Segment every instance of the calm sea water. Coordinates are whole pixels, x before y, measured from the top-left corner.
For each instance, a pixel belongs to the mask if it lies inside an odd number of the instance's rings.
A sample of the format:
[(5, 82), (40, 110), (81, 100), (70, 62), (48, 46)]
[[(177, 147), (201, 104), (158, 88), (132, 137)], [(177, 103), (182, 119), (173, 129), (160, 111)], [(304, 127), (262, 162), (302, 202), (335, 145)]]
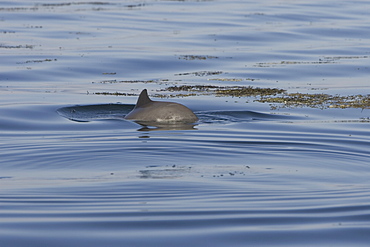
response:
[(199, 116), (200, 120), (192, 129), (148, 129), (123, 119), (136, 102), (138, 93), (146, 87), (154, 99), (157, 94), (171, 95), (165, 88), (176, 85), (204, 85), (270, 87), (299, 93), (342, 95), (369, 94), (370, 42), (370, 1), (268, 1), (168, 1), (162, 0), (89, 2), (37, 1), (16, 1), (0, 2), (0, 246), (284, 246), (368, 246), (370, 241), (370, 113), (369, 109), (324, 109), (307, 107), (273, 108), (268, 104), (255, 102), (253, 97), (219, 97), (198, 93), (188, 97), (165, 99), (185, 104)]

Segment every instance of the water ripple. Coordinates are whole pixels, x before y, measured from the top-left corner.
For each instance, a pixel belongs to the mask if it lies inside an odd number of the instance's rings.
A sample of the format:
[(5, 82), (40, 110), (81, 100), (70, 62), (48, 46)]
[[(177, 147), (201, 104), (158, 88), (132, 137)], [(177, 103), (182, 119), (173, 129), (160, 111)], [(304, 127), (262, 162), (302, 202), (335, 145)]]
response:
[[(31, 189), (26, 194), (18, 193), (12, 196), (1, 196), (0, 200), (5, 207), (0, 215), (2, 222), (0, 234), (5, 243), (36, 244), (42, 242), (47, 244), (58, 240), (66, 244), (85, 241), (88, 233), (91, 246), (99, 246), (104, 242), (112, 245), (123, 244), (135, 244), (141, 246), (151, 246), (154, 242), (166, 238), (166, 244), (180, 244), (180, 246), (203, 243), (211, 238), (216, 246), (230, 244), (238, 246), (240, 242), (254, 244), (269, 245), (277, 243), (275, 238), (279, 236), (279, 242), (291, 246), (307, 241), (317, 244), (335, 243), (343, 246), (349, 243), (364, 247), (370, 239), (368, 235), (370, 213), (368, 200), (369, 192), (368, 188), (335, 189), (318, 191), (275, 190), (250, 182), (241, 187), (234, 184), (221, 185), (217, 182), (173, 181), (158, 183), (150, 179), (144, 182), (122, 182), (111, 184), (102, 184), (98, 187), (74, 187), (56, 188), (57, 196), (47, 191), (38, 191), (36, 195)], [(14, 233), (24, 236), (14, 241)], [(142, 238), (143, 234), (153, 236), (152, 238)], [(186, 239), (185, 243), (178, 243), (179, 239)], [(70, 237), (67, 239), (61, 236), (66, 234)], [(75, 233), (73, 229), (78, 229), (78, 234)], [(46, 231), (49, 237), (43, 236)]]
[(338, 109), (276, 108), (272, 111), (269, 105), (252, 101), (252, 97), (217, 97), (198, 94), (178, 99), (198, 114), (200, 121), (193, 128), (146, 128), (122, 119), (132, 108), (137, 98), (129, 96), (145, 88), (152, 92), (160, 91), (169, 86), (194, 85), (213, 85), (223, 87), (246, 86), (283, 89), (290, 93), (357, 95), (369, 92), (369, 1), (270, 1), (182, 1), (148, 0), (133, 4), (126, 1), (37, 3), (19, 0), (0, 2), (1, 23), (0, 66), (1, 95), (0, 118), (0, 246), (22, 247), (27, 246), (204, 246), (368, 246), (370, 241), (369, 126), (369, 113), (367, 109)]

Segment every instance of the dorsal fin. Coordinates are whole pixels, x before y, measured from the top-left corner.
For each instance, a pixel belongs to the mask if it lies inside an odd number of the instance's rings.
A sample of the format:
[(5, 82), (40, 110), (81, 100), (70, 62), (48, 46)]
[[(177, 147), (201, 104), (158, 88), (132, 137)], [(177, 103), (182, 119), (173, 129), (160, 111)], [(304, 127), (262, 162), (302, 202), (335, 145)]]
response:
[(140, 94), (137, 102), (135, 107), (140, 107), (148, 103), (152, 102), (152, 101), (149, 97), (147, 91), (147, 89), (144, 89)]

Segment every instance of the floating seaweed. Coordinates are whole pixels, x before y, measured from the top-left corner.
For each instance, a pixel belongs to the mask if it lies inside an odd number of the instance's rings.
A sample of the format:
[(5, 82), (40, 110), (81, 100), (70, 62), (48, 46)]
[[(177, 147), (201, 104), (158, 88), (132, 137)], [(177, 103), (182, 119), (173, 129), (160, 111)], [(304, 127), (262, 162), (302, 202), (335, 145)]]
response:
[[(110, 83), (108, 84), (121, 83), (128, 83), (126, 84), (133, 83), (142, 83), (146, 84), (149, 83), (153, 83), (160, 84), (169, 82), (170, 81), (166, 79), (154, 80), (119, 80), (113, 79), (111, 80), (104, 80), (97, 82), (91, 82), (94, 83), (100, 83), (105, 84)], [(117, 73), (102, 73), (105, 75), (110, 74), (110, 75), (114, 75)]]
[(98, 95), (106, 95), (121, 96), (135, 96), (138, 95), (133, 93), (129, 93), (113, 92), (96, 92), (93, 94)]
[[(174, 94), (158, 93), (152, 96), (160, 98), (164, 98), (185, 97), (201, 95), (214, 95), (218, 97), (254, 97), (254, 102), (269, 103), (272, 109), (305, 107), (325, 109), (330, 108), (351, 108), (370, 109), (370, 94), (366, 95), (349, 95), (345, 96), (339, 95), (333, 95), (320, 93), (316, 94), (304, 93), (288, 93), (286, 90), (278, 88), (266, 88), (247, 86), (227, 86), (205, 85), (175, 85), (159, 90), (159, 92), (177, 92)], [(97, 92), (96, 95), (134, 96), (137, 95), (130, 93), (108, 92)], [(147, 81), (131, 81), (131, 83), (138, 82), (149, 82)]]
[(192, 75), (199, 76), (203, 76), (218, 75), (224, 73), (221, 71), (199, 71), (195, 72), (190, 72), (175, 74), (175, 76)]
[(287, 94), (284, 94), (278, 97), (264, 98), (258, 100), (259, 102), (266, 103), (279, 104), (277, 105), (272, 105), (272, 108), (286, 108), (307, 107), (324, 109), (329, 108), (362, 108), (360, 109), (370, 108), (370, 95), (353, 95), (343, 96), (339, 95), (319, 94), (297, 93), (291, 93)]
[(187, 91), (198, 92), (202, 93), (206, 92), (211, 94), (215, 94), (217, 96), (225, 96), (242, 97), (255, 96), (260, 95), (258, 96), (273, 95), (280, 94), (286, 91), (282, 89), (272, 88), (263, 88), (248, 86), (230, 86), (222, 87), (224, 86), (204, 85), (182, 85), (180, 86), (174, 86), (168, 87), (161, 91), (168, 91), (172, 92), (177, 91)]
[(42, 60), (28, 60), (24, 62), (17, 62), (17, 64), (22, 64), (33, 63), (37, 63), (48, 62), (57, 61), (57, 59), (44, 59)]
[(220, 57), (215, 56), (203, 55), (205, 56), (199, 55), (181, 55), (177, 57), (180, 59), (189, 60), (201, 60), (212, 59), (216, 59)]

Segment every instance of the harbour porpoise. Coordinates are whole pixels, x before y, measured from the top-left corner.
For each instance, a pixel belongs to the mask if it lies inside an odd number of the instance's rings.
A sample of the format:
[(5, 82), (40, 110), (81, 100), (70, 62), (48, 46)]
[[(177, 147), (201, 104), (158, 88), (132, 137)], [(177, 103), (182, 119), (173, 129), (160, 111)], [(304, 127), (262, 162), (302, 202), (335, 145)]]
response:
[(159, 125), (157, 124), (163, 125), (170, 124), (174, 125), (179, 124), (189, 124), (194, 123), (198, 121), (198, 117), (188, 108), (182, 104), (171, 102), (153, 101), (149, 98), (146, 88), (140, 94), (136, 104), (133, 110), (124, 117), (125, 119), (134, 121), (140, 124), (145, 125), (152, 125), (150, 124)]

